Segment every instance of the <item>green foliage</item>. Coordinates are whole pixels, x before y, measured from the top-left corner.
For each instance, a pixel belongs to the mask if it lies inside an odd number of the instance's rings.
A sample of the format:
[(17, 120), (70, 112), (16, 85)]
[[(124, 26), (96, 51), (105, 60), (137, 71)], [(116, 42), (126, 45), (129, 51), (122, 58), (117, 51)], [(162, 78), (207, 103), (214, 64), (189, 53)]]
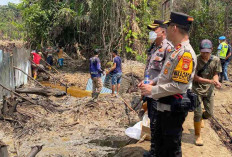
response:
[(145, 52), (141, 53), (143, 54), (136, 54), (136, 60), (145, 64), (146, 64), (147, 58), (147, 56)]
[[(227, 36), (227, 39), (231, 37), (229, 33), (232, 29), (232, 26), (229, 27), (225, 26), (225, 21), (228, 20), (225, 15), (227, 11), (232, 13), (232, 9), (231, 7), (227, 9), (226, 8), (227, 4), (223, 2), (225, 1), (219, 0), (210, 0), (212, 1), (206, 0), (201, 0), (197, 2), (195, 2), (188, 0), (178, 0), (175, 2), (177, 6), (174, 7), (175, 10), (183, 12), (193, 16), (194, 20), (190, 36), (191, 45), (192, 45), (196, 53), (199, 53), (199, 47), (200, 41), (204, 39), (208, 39), (211, 40), (214, 46), (214, 52), (215, 54), (217, 49), (218, 43), (218, 37), (223, 35)], [(230, 22), (231, 22), (232, 25), (232, 19)]]
[[(143, 53), (148, 45), (148, 32), (147, 25), (151, 24), (154, 19), (161, 19), (161, 5), (164, 0), (84, 0), (67, 0), (63, 1), (55, 0), (24, 0), (18, 5), (9, 3), (9, 6), (0, 6), (0, 32), (2, 38), (19, 39), (23, 38), (34, 48), (41, 48), (48, 45), (54, 45), (58, 44), (71, 47), (70, 51), (75, 52), (74, 46), (77, 42), (80, 50), (84, 49), (86, 51), (85, 55), (90, 54), (91, 50), (95, 48), (99, 48), (103, 50), (102, 56), (109, 57), (111, 49), (120, 49), (122, 55), (130, 59), (136, 59), (142, 61), (147, 56)], [(232, 9), (227, 0), (175, 0), (173, 10), (183, 12), (191, 15), (195, 18), (190, 37), (191, 43), (195, 51), (197, 52), (201, 40), (207, 38), (213, 41), (215, 50), (218, 44), (218, 37), (222, 35), (229, 37), (232, 35)]]
[(0, 33), (1, 39), (14, 39), (18, 40), (22, 39), (23, 35), (22, 30), (20, 27), (17, 26), (21, 23), (22, 19), (21, 21), (20, 11), (18, 10), (16, 5), (12, 3), (9, 3), (8, 6), (0, 6)]
[[(218, 4), (218, 6), (217, 4), (218, 10), (208, 9), (210, 8), (202, 8), (198, 10), (193, 10), (189, 13), (194, 17), (193, 30), (191, 34), (191, 41), (195, 51), (198, 53), (199, 53), (199, 45), (200, 41), (204, 39), (208, 39), (212, 41), (214, 45), (214, 50), (216, 50), (218, 45), (218, 37), (224, 34), (224, 8)], [(216, 11), (218, 12), (216, 14), (215, 10)]]

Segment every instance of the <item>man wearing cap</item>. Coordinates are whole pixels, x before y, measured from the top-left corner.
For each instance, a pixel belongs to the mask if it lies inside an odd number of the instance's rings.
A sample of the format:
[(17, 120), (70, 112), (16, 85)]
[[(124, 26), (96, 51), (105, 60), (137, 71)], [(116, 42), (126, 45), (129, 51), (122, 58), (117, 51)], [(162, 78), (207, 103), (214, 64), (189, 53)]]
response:
[(222, 72), (220, 74), (220, 82), (222, 83), (224, 77), (226, 77), (225, 69), (225, 65), (226, 61), (230, 56), (231, 55), (230, 52), (228, 54), (229, 47), (227, 43), (226, 42), (226, 38), (225, 36), (221, 36), (220, 38), (219, 36), (219, 43), (220, 43), (218, 47), (218, 56), (220, 59), (222, 68)]
[(228, 44), (227, 59), (225, 60), (224, 75), (225, 73), (224, 78), (225, 81), (229, 81), (228, 74), (227, 75), (228, 69), (227, 71), (228, 67), (228, 66), (231, 60), (232, 56), (232, 51), (230, 41), (228, 38), (226, 41), (227, 45)]
[(101, 68), (101, 65), (99, 57), (98, 58), (99, 51), (100, 50), (96, 49), (94, 51), (94, 55), (91, 59), (90, 57), (90, 73), (92, 81), (92, 97), (93, 99), (97, 99), (101, 91), (103, 85), (102, 84), (101, 75), (103, 72)]
[(182, 99), (182, 94), (187, 93), (188, 88), (190, 88), (194, 76), (197, 63), (196, 55), (192, 47), (189, 42), (189, 32), (191, 24), (192, 24), (193, 18), (188, 15), (181, 13), (175, 12), (171, 12), (170, 19), (167, 23), (168, 24), (167, 33), (167, 39), (171, 41), (175, 48), (164, 62), (164, 65), (158, 78), (155, 82), (157, 85), (153, 86), (146, 84), (141, 85), (140, 87), (142, 95), (149, 95), (151, 94), (154, 99), (158, 99), (157, 108), (157, 116), (155, 128), (155, 153), (151, 156), (168, 157), (182, 157), (181, 144), (182, 130), (182, 125), (184, 122), (187, 115), (188, 111), (181, 108), (177, 109), (170, 100), (177, 99)]
[(199, 100), (201, 104), (203, 103), (205, 111), (203, 113), (201, 105), (196, 108), (194, 112), (194, 119), (195, 139), (195, 143), (198, 147), (203, 145), (203, 141), (200, 134), (203, 120), (212, 117), (213, 113), (214, 99), (214, 87), (218, 88), (222, 87), (219, 81), (219, 74), (222, 70), (220, 60), (218, 57), (211, 55), (213, 48), (212, 42), (207, 39), (205, 39), (201, 41), (200, 48), (200, 55), (197, 56), (197, 66), (192, 88), (194, 92), (198, 95)]
[[(163, 66), (165, 60), (170, 53), (171, 50), (173, 46), (172, 45), (166, 38), (166, 33), (167, 25), (161, 20), (154, 20), (153, 24), (147, 26), (148, 29), (152, 31), (149, 32), (149, 39), (152, 44), (152, 45), (148, 51), (147, 64), (145, 70), (145, 75), (148, 75), (150, 80), (150, 84), (153, 84), (153, 80), (157, 78), (160, 73)], [(146, 96), (144, 101), (147, 101), (148, 116), (150, 119), (151, 139), (151, 148), (149, 152), (144, 153), (144, 157), (149, 156), (151, 155), (149, 154), (154, 154), (155, 145), (154, 140), (154, 128), (156, 120), (156, 112), (157, 104), (156, 100), (151, 97), (152, 96)], [(139, 86), (142, 85), (142, 81), (139, 85)]]

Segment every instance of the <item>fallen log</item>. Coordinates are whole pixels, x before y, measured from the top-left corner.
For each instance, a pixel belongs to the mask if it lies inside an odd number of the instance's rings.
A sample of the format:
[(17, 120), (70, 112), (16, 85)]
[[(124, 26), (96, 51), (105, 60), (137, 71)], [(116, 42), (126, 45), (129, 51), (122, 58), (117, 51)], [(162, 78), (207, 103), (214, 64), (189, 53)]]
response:
[(32, 147), (30, 153), (29, 151), (29, 155), (28, 153), (26, 157), (34, 157), (43, 149), (41, 148), (45, 145), (40, 145), (42, 146), (36, 146)]
[(9, 157), (8, 150), (7, 149), (7, 145), (1, 141), (0, 142), (0, 157)]
[(37, 105), (37, 104), (26, 98), (17, 93), (10, 89), (4, 86), (0, 83), (0, 86), (6, 90), (10, 91), (10, 92), (19, 97), (31, 103), (32, 104)]
[(58, 97), (66, 95), (67, 94), (63, 91), (57, 90), (58, 89), (44, 88), (24, 88), (22, 89), (21, 87), (20, 89), (16, 89), (16, 92), (20, 93), (33, 94), (45, 96), (54, 96)]

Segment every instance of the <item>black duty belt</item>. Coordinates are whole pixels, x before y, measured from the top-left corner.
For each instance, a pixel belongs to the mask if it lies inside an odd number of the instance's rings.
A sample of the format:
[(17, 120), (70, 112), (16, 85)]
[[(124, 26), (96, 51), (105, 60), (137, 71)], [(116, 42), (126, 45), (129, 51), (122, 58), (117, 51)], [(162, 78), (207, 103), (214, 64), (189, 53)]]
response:
[(176, 112), (191, 112), (195, 110), (200, 104), (198, 98), (198, 96), (196, 94), (189, 90), (187, 90), (187, 92), (183, 94), (177, 94), (165, 97), (159, 99), (158, 102), (172, 106), (171, 107), (171, 111)]

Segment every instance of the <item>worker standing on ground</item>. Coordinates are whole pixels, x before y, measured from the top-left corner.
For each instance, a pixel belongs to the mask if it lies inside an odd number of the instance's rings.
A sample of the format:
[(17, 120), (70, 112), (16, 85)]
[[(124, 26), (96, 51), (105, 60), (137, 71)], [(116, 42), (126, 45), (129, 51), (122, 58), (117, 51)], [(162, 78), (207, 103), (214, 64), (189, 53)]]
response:
[(34, 79), (36, 79), (38, 75), (38, 72), (39, 68), (37, 68), (42, 66), (40, 63), (42, 56), (42, 52), (38, 52), (38, 54), (34, 51), (32, 51), (31, 54), (33, 58), (33, 62), (31, 66), (32, 66), (33, 75)]
[(111, 81), (112, 87), (112, 96), (115, 96), (115, 88), (117, 84), (117, 93), (119, 93), (120, 85), (122, 77), (122, 64), (121, 66), (122, 62), (120, 56), (118, 56), (118, 52), (117, 50), (113, 50), (112, 54), (113, 58), (113, 65), (109, 71), (108, 70), (106, 74), (109, 74), (113, 77), (111, 79), (112, 83)]
[(197, 56), (197, 66), (192, 88), (194, 92), (198, 95), (199, 100), (201, 104), (203, 103), (205, 111), (203, 113), (201, 105), (197, 107), (195, 111), (194, 112), (194, 118), (195, 140), (195, 144), (198, 146), (203, 146), (203, 141), (201, 137), (201, 129), (204, 118), (205, 119), (211, 118), (213, 114), (214, 98), (214, 87), (219, 88), (221, 87), (221, 83), (219, 81), (219, 73), (223, 71), (222, 70), (220, 60), (218, 57), (211, 55), (211, 54), (213, 50), (213, 46), (211, 41), (207, 39), (201, 41), (200, 48), (200, 55)]
[(220, 59), (222, 68), (222, 72), (220, 74), (220, 79), (219, 79), (222, 84), (223, 80), (224, 79), (226, 74), (225, 73), (225, 66), (226, 60), (230, 57), (230, 53), (228, 53), (228, 48), (229, 50), (228, 44), (226, 42), (226, 38), (225, 36), (221, 36), (220, 38), (219, 36), (219, 43), (220, 43), (218, 47), (218, 56)]
[(101, 68), (101, 65), (100, 60), (98, 56), (99, 54), (99, 52), (96, 48), (94, 51), (94, 55), (91, 59), (90, 57), (90, 73), (92, 81), (92, 97), (93, 99), (97, 99), (102, 89), (102, 84), (101, 75), (103, 72)]
[(47, 46), (49, 47), (47, 48), (45, 54), (46, 52), (47, 58), (46, 60), (47, 62), (50, 66), (48, 67), (50, 71), (51, 69), (52, 64), (53, 66), (53, 55), (52, 57), (53, 53), (53, 50), (51, 46)]
[[(153, 24), (147, 26), (149, 27), (146, 27), (150, 30), (149, 35), (149, 39), (152, 44), (152, 45), (148, 50), (147, 64), (146, 67), (145, 72), (145, 76), (149, 77), (150, 83), (151, 84), (153, 84), (153, 80), (157, 78), (163, 66), (165, 60), (170, 52), (172, 48), (172, 44), (166, 40), (166, 32), (167, 26), (168, 25), (164, 24), (164, 21), (158, 20), (154, 20)], [(156, 113), (157, 103), (155, 99), (154, 100), (151, 96), (147, 96), (146, 95), (145, 100), (147, 102), (148, 116), (150, 119), (151, 139), (151, 147), (149, 152), (144, 152), (144, 157), (149, 156), (154, 154), (155, 145), (154, 140), (154, 128), (156, 120)], [(140, 86), (143, 82), (142, 82), (138, 85)]]
[[(181, 13), (175, 12), (171, 12), (170, 19), (167, 23), (168, 24), (167, 33), (167, 39), (172, 42), (175, 48), (166, 60), (157, 81), (155, 81), (156, 85), (152, 86), (147, 84), (142, 84), (140, 87), (142, 95), (151, 95), (155, 99), (159, 99), (157, 105), (157, 116), (154, 135), (155, 141), (155, 154), (150, 156), (153, 157), (157, 156), (162, 157), (182, 157), (181, 143), (182, 131), (182, 126), (188, 113), (188, 108), (182, 108), (182, 104), (179, 103), (179, 100), (182, 100), (183, 94), (187, 93), (187, 91), (191, 86), (195, 71), (197, 62), (196, 59), (196, 55), (190, 43), (189, 38), (189, 32), (193, 19), (193, 18), (188, 15)], [(178, 101), (178, 106), (173, 102)]]
[(230, 43), (230, 41), (228, 38), (226, 42), (228, 44), (228, 48), (227, 55), (228, 56), (226, 60), (225, 61), (225, 72), (224, 79), (225, 81), (229, 81), (228, 74), (228, 66), (231, 60), (232, 56), (232, 51)]
[(63, 50), (61, 46), (59, 46), (58, 49), (58, 63), (60, 68), (64, 67), (63, 66), (63, 59), (64, 61), (63, 54)]

